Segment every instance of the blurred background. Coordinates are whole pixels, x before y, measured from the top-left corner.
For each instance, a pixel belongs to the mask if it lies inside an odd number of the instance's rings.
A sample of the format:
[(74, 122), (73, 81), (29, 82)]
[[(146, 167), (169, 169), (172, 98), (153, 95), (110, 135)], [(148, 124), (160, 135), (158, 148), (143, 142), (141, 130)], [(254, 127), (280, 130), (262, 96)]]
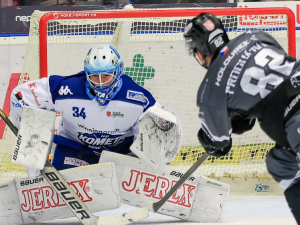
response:
[[(196, 3), (224, 3), (247, 2), (257, 2), (274, 1), (278, 0), (130, 0), (132, 1), (126, 0), (0, 0), (1, 4), (1, 7), (10, 6), (69, 6), (67, 5), (76, 6), (91, 5), (100, 6), (98, 5), (105, 6), (103, 5), (117, 6), (121, 4), (129, 4), (127, 3), (136, 4), (173, 4)], [(283, 1), (285, 0), (280, 0)]]

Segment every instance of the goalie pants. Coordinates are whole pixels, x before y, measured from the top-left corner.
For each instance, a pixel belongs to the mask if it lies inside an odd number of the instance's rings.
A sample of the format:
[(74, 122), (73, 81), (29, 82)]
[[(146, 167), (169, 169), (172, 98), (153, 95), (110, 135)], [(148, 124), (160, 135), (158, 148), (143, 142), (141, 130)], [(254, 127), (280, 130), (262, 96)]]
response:
[[(53, 141), (56, 145), (55, 151), (52, 164), (57, 170), (61, 170), (66, 169), (92, 164), (97, 164), (99, 161), (102, 150), (98, 151), (88, 148), (84, 145), (77, 142), (61, 136), (55, 135)], [(127, 154), (131, 152), (129, 148), (132, 142), (128, 142), (123, 145), (121, 149), (118, 153)]]
[(268, 171), (285, 191), (296, 179), (300, 177), (300, 172), (299, 167), (300, 161), (296, 154), (300, 154), (300, 110), (294, 114), (286, 123), (285, 128), (287, 134), (287, 138), (291, 147), (292, 148), (288, 148), (277, 146), (273, 147), (267, 155), (266, 159), (266, 163)]

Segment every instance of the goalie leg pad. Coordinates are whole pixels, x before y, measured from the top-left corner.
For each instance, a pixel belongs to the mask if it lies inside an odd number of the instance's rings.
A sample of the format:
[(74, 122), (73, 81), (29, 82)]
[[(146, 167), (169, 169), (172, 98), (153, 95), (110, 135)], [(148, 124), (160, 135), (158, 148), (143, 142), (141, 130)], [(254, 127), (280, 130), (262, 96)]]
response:
[(12, 224), (23, 224), (24, 222), (22, 218), (22, 212), (21, 214), (19, 199), (17, 190), (15, 182), (15, 180), (10, 180), (12, 181), (5, 182), (1, 182), (0, 185), (0, 223), (1, 225)]
[[(143, 202), (139, 194), (139, 182), (141, 183), (141, 187), (146, 196), (150, 198), (152, 202), (158, 202), (184, 173), (173, 167), (166, 166), (153, 170), (151, 166), (139, 159), (110, 152), (106, 151), (103, 151), (99, 162), (115, 162), (116, 168), (121, 198), (123, 203), (135, 206), (143, 207)], [(158, 213), (172, 216), (184, 220), (195, 222), (199, 222), (214, 223), (220, 221), (222, 217), (226, 200), (229, 193), (229, 185), (224, 183), (209, 179), (205, 177), (193, 174), (187, 180), (177, 191), (158, 211)]]
[[(40, 176), (35, 179), (15, 179), (13, 185), (15, 189), (12, 195), (14, 199), (0, 188), (0, 202), (4, 202), (4, 200), (9, 203), (16, 202), (18, 203), (14, 205), (13, 211), (9, 211), (11, 207), (8, 209), (0, 211), (0, 224), (6, 216), (8, 221), (6, 224), (13, 224), (19, 222), (10, 222), (14, 219), (21, 218), (19, 224), (26, 223), (36, 223), (56, 219), (61, 219), (75, 216), (70, 209), (51, 187), (44, 177)], [(121, 203), (114, 163), (101, 163), (99, 164), (84, 166), (60, 171), (61, 174), (73, 190), (81, 199), (92, 213), (117, 208), (121, 205)], [(72, 203), (72, 207), (78, 207), (78, 204), (75, 199)], [(66, 193), (64, 196), (67, 198), (69, 197)], [(3, 205), (1, 209), (5, 209)]]

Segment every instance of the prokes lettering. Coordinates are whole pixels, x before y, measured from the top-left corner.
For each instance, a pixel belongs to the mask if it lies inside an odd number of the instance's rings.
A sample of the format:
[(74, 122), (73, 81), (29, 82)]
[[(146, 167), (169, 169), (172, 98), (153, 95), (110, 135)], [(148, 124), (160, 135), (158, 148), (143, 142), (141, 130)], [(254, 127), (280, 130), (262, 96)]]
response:
[[(66, 203), (70, 205), (76, 212), (82, 214), (82, 219), (89, 218), (89, 216), (86, 211), (82, 208), (81, 204), (73, 197), (70, 194), (70, 193), (63, 183), (61, 182), (54, 172), (49, 172), (51, 173), (46, 173), (47, 177), (51, 180), (62, 196), (63, 196), (64, 200), (49, 186), (44, 186), (32, 188), (24, 189), (22, 191), (21, 208), (23, 212), (30, 212), (39, 211), (51, 208), (66, 206)], [(83, 179), (81, 180), (73, 181), (68, 183), (70, 186), (83, 202), (89, 202), (94, 199), (89, 195), (91, 188), (89, 185), (90, 181), (87, 179)], [(24, 181), (25, 184), (27, 181)]]
[[(177, 181), (161, 176), (135, 170), (130, 170), (130, 177), (128, 181), (122, 181), (122, 188), (127, 192), (131, 192), (139, 194), (139, 183), (141, 183), (142, 190), (147, 197), (151, 197), (155, 199), (160, 199), (175, 185)], [(191, 205), (193, 199), (194, 193), (193, 193), (197, 186), (185, 183), (170, 197), (170, 198), (167, 202), (189, 208), (193, 205)]]
[(15, 149), (14, 152), (13, 158), (16, 162), (17, 159), (19, 150), (21, 143), (22, 136), (20, 135), (18, 135), (18, 136)]

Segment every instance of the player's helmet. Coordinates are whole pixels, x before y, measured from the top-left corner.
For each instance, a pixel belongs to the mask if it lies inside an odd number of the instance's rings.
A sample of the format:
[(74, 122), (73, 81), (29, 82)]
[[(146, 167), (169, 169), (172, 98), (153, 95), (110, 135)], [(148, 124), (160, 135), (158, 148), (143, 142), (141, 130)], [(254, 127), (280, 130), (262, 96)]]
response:
[[(120, 79), (123, 74), (123, 61), (120, 56), (116, 49), (112, 46), (106, 45), (99, 45), (90, 49), (85, 59), (84, 64), (84, 69), (86, 74), (87, 80), (86, 86), (88, 95), (92, 96), (90, 89), (92, 89), (94, 93), (96, 99), (100, 105), (106, 105), (112, 99), (113, 99), (120, 89), (122, 84), (122, 80)], [(92, 75), (98, 75), (100, 82), (96, 84), (92, 81), (90, 77)], [(107, 81), (102, 82), (101, 75), (111, 76)]]
[(184, 33), (185, 43), (189, 54), (194, 56), (199, 63), (203, 66), (201, 61), (197, 57), (197, 49), (205, 56), (203, 57), (210, 55), (215, 52), (219, 52), (221, 48), (225, 46), (229, 41), (228, 37), (221, 21), (217, 17), (212, 14), (206, 13), (201, 13), (190, 21), (186, 25)]

